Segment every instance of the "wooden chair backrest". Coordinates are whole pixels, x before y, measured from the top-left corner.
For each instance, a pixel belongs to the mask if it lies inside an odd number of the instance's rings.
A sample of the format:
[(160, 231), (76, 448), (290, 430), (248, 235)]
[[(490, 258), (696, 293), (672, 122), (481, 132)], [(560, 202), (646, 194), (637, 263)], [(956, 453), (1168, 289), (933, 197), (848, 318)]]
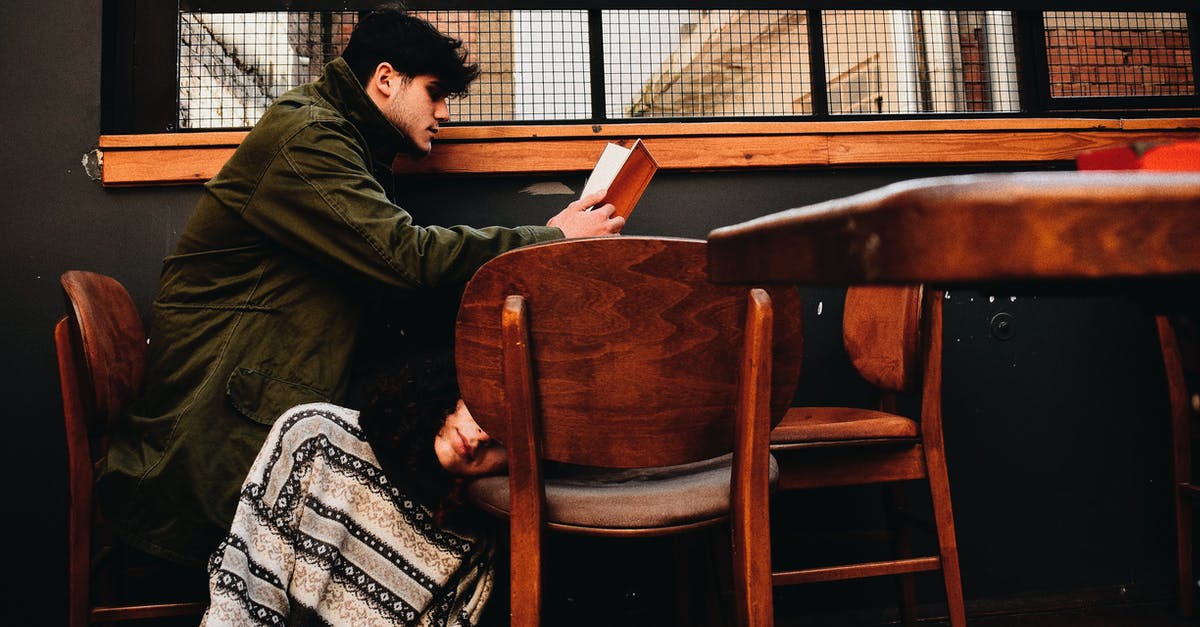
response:
[(850, 361), (864, 378), (877, 388), (898, 393), (912, 390), (919, 380), (922, 288), (918, 286), (867, 285), (847, 288), (843, 318), (843, 340)]
[(63, 406), (68, 468), (68, 625), (89, 625), (92, 528), (96, 521), (92, 497), (95, 463), (106, 454), (108, 430), (111, 420), (125, 410), (140, 390), (144, 368), (146, 340), (140, 316), (125, 288), (111, 277), (84, 271), (68, 271), (60, 277), (67, 313), (55, 326), (54, 335)]
[[(541, 431), (541, 454), (544, 459), (594, 466), (635, 467), (681, 464), (726, 453), (731, 450), (749, 288), (708, 282), (706, 243), (698, 240), (624, 236), (568, 240), (526, 247), (503, 254), (483, 266), (466, 287), (457, 319), (456, 358), (462, 396), (480, 425), (502, 444), (508, 442), (502, 338), (502, 309), (508, 296), (521, 296), (528, 319), (533, 366), (533, 389)], [(799, 295), (794, 286), (776, 286), (768, 289), (774, 310), (771, 393), (771, 425), (777, 423), (791, 403), (800, 368), (802, 343)]]
[(86, 271), (67, 271), (60, 278), (67, 306), (71, 345), (78, 373), (78, 391), (85, 420), (91, 430), (106, 430), (110, 421), (124, 411), (140, 391), (144, 372), (146, 348), (146, 337), (140, 315), (129, 294), (119, 282), (110, 277)]

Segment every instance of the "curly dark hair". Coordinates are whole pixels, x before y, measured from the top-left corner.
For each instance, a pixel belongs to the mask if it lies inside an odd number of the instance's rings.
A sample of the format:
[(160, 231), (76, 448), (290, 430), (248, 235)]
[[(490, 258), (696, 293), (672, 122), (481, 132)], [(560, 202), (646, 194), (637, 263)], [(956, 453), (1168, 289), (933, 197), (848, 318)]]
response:
[(441, 466), (434, 451), (434, 441), (447, 416), (455, 410), (459, 396), (452, 351), (441, 347), (422, 350), (405, 359), (393, 368), (378, 372), (364, 385), (360, 421), (368, 440), (389, 480), (437, 514), (443, 514), (456, 503), (459, 480)]
[(471, 83), (478, 78), (480, 71), (478, 64), (469, 62), (461, 40), (443, 34), (427, 21), (408, 13), (400, 3), (390, 3), (376, 8), (361, 17), (341, 55), (350, 67), (361, 84), (365, 85), (380, 63), (387, 62), (399, 72), (407, 76), (430, 75), (437, 77), (441, 88), (448, 96), (461, 96), (466, 94)]

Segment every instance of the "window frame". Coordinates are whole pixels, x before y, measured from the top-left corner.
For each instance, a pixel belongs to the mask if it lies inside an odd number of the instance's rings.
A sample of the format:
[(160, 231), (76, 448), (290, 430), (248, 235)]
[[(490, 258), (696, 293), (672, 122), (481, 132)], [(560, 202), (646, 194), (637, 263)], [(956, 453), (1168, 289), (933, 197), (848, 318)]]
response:
[[(1200, 12), (1186, 0), (1148, 0), (1137, 4), (1137, 11), (1171, 10), (1187, 14), (1192, 57), (1193, 85), (1197, 86), (1196, 94), (1180, 96), (1126, 96), (1051, 98), (1042, 11), (1013, 10), (1021, 112), (966, 112), (898, 114), (830, 115), (826, 92), (821, 10), (832, 8), (897, 9), (1002, 9), (995, 2), (964, 0), (958, 2), (913, 0), (909, 2), (867, 1), (851, 4), (815, 1), (803, 3), (808, 10), (809, 66), (813, 108), (812, 114), (775, 117), (733, 118), (656, 118), (655, 122), (807, 121), (909, 119), (940, 117), (1038, 117), (1068, 112), (1075, 115), (1156, 117), (1200, 113)], [(175, 132), (178, 107), (178, 9), (220, 12), (272, 10), (363, 10), (377, 3), (366, 0), (182, 0), (175, 3), (147, 0), (109, 0), (106, 4), (106, 85), (101, 124), (103, 132), (120, 134)], [(569, 0), (552, 4), (558, 9), (588, 9), (590, 31), (599, 32), (602, 9), (661, 8), (721, 8), (730, 4), (697, 0), (690, 2), (585, 2)], [(636, 123), (640, 120), (608, 119), (603, 103), (605, 99), (602, 37), (591, 37), (593, 117), (564, 123), (597, 124)], [(435, 10), (542, 8), (538, 2), (476, 1), (409, 2), (412, 9)], [(735, 4), (740, 8), (795, 8), (795, 2), (744, 0)], [(1095, 9), (1082, 2), (1047, 0), (1044, 10)], [(513, 125), (564, 124), (563, 120), (532, 121), (513, 121)], [(456, 125), (498, 126), (508, 123), (489, 121), (485, 122), (452, 122)]]
[[(862, 167), (979, 166), (1042, 166), (1056, 162), (1069, 165), (1080, 152), (1122, 145), (1180, 140), (1200, 140), (1200, 117), (1161, 118), (1031, 118), (943, 119), (818, 122), (654, 123), (596, 125), (466, 126), (444, 128), (431, 154), (418, 162), (398, 156), (393, 168), (397, 172), (428, 175), (543, 175), (589, 171), (606, 142), (643, 138), (663, 170), (699, 172), (735, 170)], [(101, 136), (99, 149), (102, 155), (102, 184), (108, 187), (200, 184), (212, 177), (245, 136), (245, 131), (207, 132)]]
[[(638, 137), (646, 138), (665, 169), (693, 170), (939, 164), (1023, 164), (1068, 161), (1084, 150), (1163, 138), (1200, 139), (1200, 95), (1153, 98), (1171, 108), (1145, 110), (1145, 97), (1050, 99), (1041, 11), (1013, 11), (1018, 60), (1020, 75), (1020, 112), (829, 115), (826, 103), (820, 9), (1010, 9), (999, 3), (964, 0), (957, 2), (920, 1), (843, 3), (827, 1), (803, 3), (818, 15), (808, 23), (814, 114), (782, 118), (607, 120), (602, 106), (592, 106), (601, 118), (577, 122), (454, 123), (444, 128), (433, 156), (419, 163), (396, 162), (396, 170), (419, 173), (534, 173), (587, 171), (605, 141)], [(245, 130), (179, 131), (174, 127), (178, 103), (177, 52), (179, 7), (209, 11), (286, 10), (363, 10), (377, 3), (366, 0), (183, 0), (177, 4), (150, 0), (105, 0), (104, 82), (99, 149), (103, 160), (102, 183), (106, 186), (198, 184), (210, 178), (242, 139)], [(762, 0), (736, 2), (552, 2), (554, 9), (590, 9), (598, 21), (601, 9), (681, 8), (795, 8), (796, 3)], [(1177, 11), (1187, 13), (1195, 84), (1200, 85), (1200, 12), (1194, 10), (1194, 0), (1144, 0), (1137, 11)], [(412, 10), (454, 9), (552, 8), (535, 2), (409, 1)], [(1045, 10), (1092, 10), (1095, 3), (1047, 0)], [(681, 142), (708, 147), (701, 151), (673, 148)], [(517, 159), (494, 159), (496, 152), (513, 152)], [(593, 61), (600, 55), (599, 38), (593, 38)], [(593, 62), (593, 83), (604, 84)], [(1079, 110), (1080, 99), (1096, 108)]]

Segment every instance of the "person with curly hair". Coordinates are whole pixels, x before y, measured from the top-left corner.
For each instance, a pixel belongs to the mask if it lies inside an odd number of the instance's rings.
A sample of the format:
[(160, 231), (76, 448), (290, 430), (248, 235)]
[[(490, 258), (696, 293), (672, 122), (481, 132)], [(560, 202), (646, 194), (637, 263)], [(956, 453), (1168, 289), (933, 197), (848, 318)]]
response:
[(288, 409), (275, 423), (242, 488), (230, 532), (208, 561), (210, 602), (203, 625), (301, 624), (364, 625), (478, 625), (493, 587), (495, 548), (482, 523), (457, 497), (464, 477), (496, 473), (507, 467), (507, 453), (480, 428), (460, 398), (449, 353), (439, 352), (422, 356), (378, 377), (367, 386), (361, 412), (328, 403), (308, 403)]

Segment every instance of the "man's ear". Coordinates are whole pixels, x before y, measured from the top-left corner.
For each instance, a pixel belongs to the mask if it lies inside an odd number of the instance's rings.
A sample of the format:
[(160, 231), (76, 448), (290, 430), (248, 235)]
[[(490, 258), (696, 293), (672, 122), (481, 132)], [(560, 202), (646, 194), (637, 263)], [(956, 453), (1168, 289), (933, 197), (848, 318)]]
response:
[(401, 77), (399, 73), (387, 62), (381, 62), (376, 67), (368, 83), (368, 91), (373, 90), (377, 91), (381, 95), (386, 97), (391, 95), (392, 89), (400, 86), (397, 82)]
[(406, 75), (399, 72), (388, 62), (381, 62), (376, 67), (364, 86), (365, 91), (370, 99), (379, 107), (383, 108), (392, 95), (402, 88), (408, 79)]

